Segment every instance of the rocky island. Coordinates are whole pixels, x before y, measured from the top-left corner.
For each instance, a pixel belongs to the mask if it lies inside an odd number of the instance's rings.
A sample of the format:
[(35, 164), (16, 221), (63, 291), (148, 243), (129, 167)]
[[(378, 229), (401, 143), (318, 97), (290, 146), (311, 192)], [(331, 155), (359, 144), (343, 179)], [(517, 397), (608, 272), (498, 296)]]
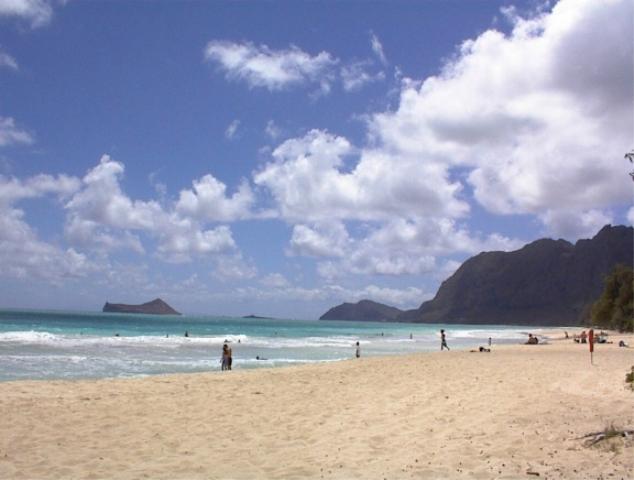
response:
[(104, 313), (129, 313), (142, 314), (165, 315), (180, 315), (182, 314), (175, 310), (160, 298), (158, 298), (140, 305), (116, 304), (106, 302), (102, 310)]

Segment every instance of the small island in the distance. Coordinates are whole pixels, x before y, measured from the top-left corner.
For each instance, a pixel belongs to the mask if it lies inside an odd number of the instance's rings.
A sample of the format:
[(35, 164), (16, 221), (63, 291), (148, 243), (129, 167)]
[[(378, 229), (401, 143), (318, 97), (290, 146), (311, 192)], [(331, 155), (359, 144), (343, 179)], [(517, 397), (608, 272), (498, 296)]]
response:
[(102, 310), (105, 313), (125, 313), (142, 314), (165, 315), (180, 315), (182, 314), (174, 309), (161, 299), (157, 298), (149, 302), (140, 305), (116, 304), (106, 302)]

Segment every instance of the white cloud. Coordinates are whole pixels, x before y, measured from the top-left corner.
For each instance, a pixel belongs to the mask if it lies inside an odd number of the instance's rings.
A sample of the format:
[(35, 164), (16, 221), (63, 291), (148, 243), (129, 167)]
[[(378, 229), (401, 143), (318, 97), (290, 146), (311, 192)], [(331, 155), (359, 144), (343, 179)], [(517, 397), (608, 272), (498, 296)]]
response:
[[(476, 254), (482, 251), (510, 251), (521, 247), (524, 242), (495, 234), (484, 235), (473, 232), (456, 224), (453, 220), (443, 219), (406, 220), (401, 218), (382, 223), (360, 238), (349, 239), (344, 250), (339, 253), (340, 259), (321, 262), (318, 266), (318, 273), (327, 280), (351, 274), (372, 275), (418, 275), (445, 272), (448, 264), (442, 265), (438, 258), (454, 254)], [(328, 254), (328, 249), (323, 249), (321, 257), (335, 257)], [(318, 251), (312, 251), (315, 256)]]
[(380, 71), (375, 73), (371, 73), (368, 71), (372, 63), (365, 61), (361, 61), (346, 65), (341, 68), (341, 77), (344, 90), (349, 91), (357, 91), (367, 84), (373, 82), (385, 80), (385, 73)]
[(263, 285), (267, 287), (274, 288), (285, 288), (290, 286), (289, 282), (283, 274), (277, 273), (271, 273), (261, 278), (259, 282)]
[(48, 175), (39, 175), (23, 181), (0, 177), (0, 270), (4, 276), (23, 279), (39, 278), (55, 283), (60, 283), (64, 278), (84, 276), (98, 267), (84, 255), (71, 248), (65, 250), (55, 245), (44, 242), (38, 238), (37, 234), (24, 219), (24, 211), (15, 207), (14, 203), (27, 199), (37, 198), (50, 194), (56, 195), (62, 198), (72, 193), (78, 186), (78, 179), (63, 175), (56, 177)]
[(175, 263), (190, 262), (193, 256), (203, 256), (224, 253), (235, 250), (236, 246), (229, 227), (223, 225), (210, 230), (201, 230), (197, 224), (187, 219), (178, 219), (174, 218), (166, 224), (164, 229), (158, 233), (161, 242), (158, 248), (158, 255), (165, 260)]
[(225, 136), (228, 140), (232, 140), (236, 138), (240, 124), (240, 120), (236, 119), (235, 119), (228, 125), (225, 131)]
[[(72, 196), (65, 206), (68, 213), (65, 231), (68, 239), (86, 246), (91, 241), (95, 248), (130, 248), (139, 252), (144, 250), (138, 236), (130, 231), (146, 232), (158, 239), (157, 254), (165, 260), (172, 262), (186, 262), (197, 256), (212, 255), (234, 251), (236, 246), (228, 226), (220, 226), (210, 229), (204, 229), (199, 220), (208, 220), (215, 215), (225, 218), (238, 211), (230, 199), (218, 206), (212, 202), (224, 200), (217, 192), (225, 187), (210, 176), (202, 177), (199, 186), (194, 182), (195, 192), (183, 191), (174, 211), (167, 211), (156, 201), (131, 200), (122, 190), (119, 181), (124, 172), (124, 165), (104, 154), (99, 164), (88, 172), (82, 180), (82, 188)], [(239, 208), (244, 203), (242, 199), (247, 194), (240, 190), (235, 197)], [(204, 217), (198, 220), (197, 215)]]
[(209, 174), (192, 182), (194, 190), (181, 190), (175, 209), (179, 214), (189, 216), (206, 221), (230, 221), (243, 218), (251, 217), (250, 211), (255, 201), (254, 195), (248, 183), (243, 181), (236, 192), (229, 198), (226, 193), (226, 185)]
[(36, 234), (22, 219), (22, 213), (19, 209), (4, 210), (0, 219), (0, 261), (3, 275), (27, 280), (31, 278), (38, 278), (48, 280), (54, 283), (59, 283), (65, 278), (85, 276), (97, 267), (83, 254), (71, 248), (64, 250), (51, 244), (39, 240)]
[(633, 124), (633, 42), (622, 42), (631, 35), (632, 2), (628, 0), (562, 0), (551, 11), (527, 20), (516, 17), (513, 31), (509, 36), (490, 30), (463, 44), (456, 58), (446, 65), (441, 75), (428, 78), (419, 85), (406, 83), (401, 93), (400, 104), (397, 111), (374, 115), (370, 123), (371, 136), (380, 148), (396, 157), (411, 156), (445, 169), (466, 171), (476, 199), (491, 212), (503, 214), (521, 213), (541, 216), (551, 210), (595, 210), (629, 201), (631, 194), (622, 155), (630, 147)]
[(0, 116), (0, 147), (21, 143), (24, 144), (30, 144), (34, 141), (32, 136), (27, 132), (17, 127), (13, 118)]
[(247, 261), (239, 254), (219, 256), (215, 260), (215, 267), (213, 271), (213, 276), (218, 279), (224, 281), (245, 280), (253, 278), (257, 275), (257, 268)]
[(419, 288), (411, 287), (400, 289), (381, 287), (374, 285), (370, 285), (360, 290), (354, 291), (348, 291), (349, 295), (341, 300), (348, 301), (358, 301), (364, 299), (368, 299), (394, 306), (404, 308), (411, 308), (418, 305), (423, 301), (432, 296)]
[(65, 238), (73, 244), (89, 249), (106, 252), (121, 249), (128, 249), (143, 254), (145, 250), (139, 237), (128, 231), (119, 232), (115, 229), (106, 227), (94, 221), (85, 219), (75, 214), (71, 214), (67, 220), (64, 230)]
[(1, 46), (0, 49), (0, 68), (7, 68), (13, 70), (18, 70), (18, 65), (15, 59), (10, 55), (4, 51), (3, 50)]
[(9, 205), (24, 199), (41, 197), (48, 194), (56, 195), (63, 199), (71, 195), (79, 189), (80, 185), (80, 181), (78, 178), (65, 175), (59, 175), (56, 177), (45, 174), (41, 174), (29, 178), (24, 181), (14, 178), (8, 178), (0, 175), (0, 205)]
[(567, 211), (558, 209), (556, 210), (550, 210), (541, 215), (540, 218), (548, 230), (549, 234), (558, 238), (565, 238), (572, 241), (582, 238), (592, 238), (604, 225), (615, 223), (611, 213), (595, 209), (584, 211)]
[(72, 213), (81, 218), (91, 220), (100, 224), (115, 228), (124, 229), (155, 230), (164, 215), (160, 203), (153, 201), (133, 201), (122, 192), (118, 179), (123, 175), (124, 165), (111, 159), (108, 155), (103, 155), (98, 166), (90, 170), (83, 179), (83, 188), (72, 197), (65, 207)]
[(272, 90), (280, 90), (293, 85), (312, 83), (319, 84), (321, 89), (328, 89), (332, 78), (332, 68), (338, 62), (328, 53), (323, 51), (313, 56), (294, 46), (281, 50), (274, 50), (265, 45), (257, 46), (249, 42), (239, 43), (215, 40), (208, 43), (205, 49), (205, 59), (218, 64), (225, 71), (228, 78), (241, 80), (247, 82), (250, 87), (262, 87)]
[(369, 299), (402, 308), (415, 308), (424, 300), (433, 296), (419, 288), (411, 287), (400, 289), (390, 288), (373, 285), (357, 288), (349, 288), (334, 284), (328, 284), (319, 287), (311, 288), (292, 286), (241, 287), (235, 288), (230, 291), (209, 294), (210, 298), (216, 298), (225, 300), (230, 299), (237, 301), (274, 301), (293, 302), (297, 301), (306, 302), (327, 301), (332, 304), (347, 301), (357, 301), (363, 299)]
[(461, 216), (468, 211), (468, 204), (456, 198), (461, 188), (459, 184), (449, 180), (447, 169), (434, 163), (424, 163), (413, 157), (398, 157), (384, 151), (370, 149), (362, 151), (361, 159), (351, 170), (345, 171), (344, 158), (356, 152), (348, 140), (319, 130), (312, 130), (303, 137), (287, 140), (273, 151), (274, 160), (254, 174), (254, 182), (270, 190), (281, 216), (291, 221), (321, 221), (335, 219), (381, 220), (398, 216)]
[(294, 225), (290, 243), (291, 253), (297, 255), (321, 257), (342, 257), (346, 252), (350, 243), (350, 239), (344, 225), (339, 222), (328, 222), (318, 226), (318, 228), (314, 228), (304, 225)]
[(0, 17), (16, 17), (30, 22), (33, 28), (42, 26), (50, 22), (53, 12), (50, 3), (44, 0), (0, 0)]
[(276, 140), (282, 135), (282, 131), (280, 127), (272, 120), (269, 120), (266, 125), (265, 130), (266, 135), (270, 137), (272, 140)]
[(370, 31), (370, 42), (372, 50), (379, 59), (382, 64), (387, 65), (387, 60), (384, 51), (383, 46), (376, 34)]

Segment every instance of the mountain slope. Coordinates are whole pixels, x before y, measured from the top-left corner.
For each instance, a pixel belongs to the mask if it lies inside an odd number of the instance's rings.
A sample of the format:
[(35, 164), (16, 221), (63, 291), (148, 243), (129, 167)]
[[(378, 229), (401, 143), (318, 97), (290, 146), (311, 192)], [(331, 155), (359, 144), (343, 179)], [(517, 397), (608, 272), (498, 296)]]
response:
[(349, 303), (344, 303), (338, 306), (332, 308), (319, 318), (321, 320), (343, 320), (366, 321), (393, 321), (403, 312), (396, 308), (368, 300), (362, 300), (355, 304)]
[(604, 278), (618, 264), (633, 265), (634, 228), (630, 227), (607, 225), (591, 240), (579, 240), (575, 245), (563, 240), (540, 239), (514, 252), (485, 252), (468, 259), (454, 274), (441, 285), (434, 299), (423, 303), (418, 309), (404, 312), (396, 320), (427, 323), (508, 324), (539, 325), (573, 325), (580, 324), (591, 303), (597, 299), (602, 291)]

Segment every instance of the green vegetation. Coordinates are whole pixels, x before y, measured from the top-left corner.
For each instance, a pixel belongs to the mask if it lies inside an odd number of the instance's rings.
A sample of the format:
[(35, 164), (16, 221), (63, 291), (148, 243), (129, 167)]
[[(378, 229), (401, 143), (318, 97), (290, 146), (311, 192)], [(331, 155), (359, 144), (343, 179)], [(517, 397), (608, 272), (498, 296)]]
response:
[(634, 269), (619, 264), (606, 279), (604, 290), (601, 296), (594, 304), (591, 311), (591, 323), (596, 326), (601, 328), (633, 332), (634, 328), (633, 292), (634, 276)]

